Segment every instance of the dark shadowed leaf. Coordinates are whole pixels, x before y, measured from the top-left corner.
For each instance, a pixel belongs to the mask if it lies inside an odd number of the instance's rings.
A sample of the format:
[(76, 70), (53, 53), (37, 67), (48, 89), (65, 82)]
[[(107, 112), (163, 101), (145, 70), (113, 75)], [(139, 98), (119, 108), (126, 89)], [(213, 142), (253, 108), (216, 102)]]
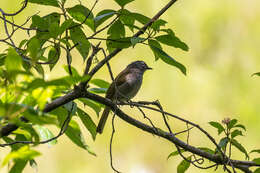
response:
[(26, 165), (28, 161), (22, 160), (16, 160), (14, 164), (10, 170), (9, 173), (22, 173), (24, 168), (25, 168)]
[(258, 163), (256, 164), (260, 164), (260, 158), (256, 158), (252, 160), (254, 161), (252, 162)]
[(123, 49), (124, 48), (128, 48), (132, 45), (131, 41), (131, 37), (127, 37), (123, 38), (113, 39), (107, 41), (107, 45), (112, 48), (119, 48)]
[(120, 21), (124, 24), (132, 31), (133, 31), (134, 27), (135, 18), (133, 17), (131, 12), (125, 9), (121, 9), (120, 11), (119, 9), (119, 15), (120, 13), (119, 17)]
[(123, 7), (127, 4), (135, 0), (115, 0), (117, 4), (121, 6), (122, 7)]
[(253, 150), (249, 153), (259, 153), (260, 155), (260, 149), (256, 149), (254, 150)]
[(246, 127), (245, 126), (241, 124), (238, 124), (233, 127), (241, 128), (245, 131), (246, 131)]
[(159, 42), (155, 40), (151, 39), (150, 40), (149, 38), (148, 43), (155, 57), (156, 62), (160, 57), (159, 54), (155, 49), (154, 51), (153, 47), (158, 47), (156, 48), (162, 49), (162, 48)]
[(237, 136), (243, 136), (242, 131), (235, 129), (237, 130), (234, 130), (231, 134), (231, 138), (235, 138)]
[(59, 6), (58, 0), (28, 0), (29, 3), (33, 3), (43, 5), (47, 5), (56, 7), (60, 7)]
[(168, 64), (176, 67), (185, 75), (186, 75), (186, 70), (185, 66), (178, 62), (174, 59), (161, 49), (156, 47), (152, 45), (149, 45), (152, 50), (156, 52), (160, 59), (164, 61), (164, 62)]
[[(190, 166), (190, 162), (189, 162), (185, 160), (181, 161), (182, 162), (178, 165), (177, 169), (177, 173), (185, 173)], [(191, 160), (191, 156), (190, 156), (186, 158), (188, 159), (187, 160), (191, 161), (189, 160)]]
[(226, 137), (223, 137), (220, 141), (218, 145), (219, 145), (220, 148), (225, 148), (229, 141), (230, 140)]
[(93, 140), (95, 140), (96, 136), (96, 126), (95, 124), (89, 115), (81, 109), (79, 107), (77, 110), (77, 114), (80, 118), (86, 128), (90, 133), (92, 136)]
[(256, 173), (260, 173), (260, 168), (258, 168), (253, 172)]
[(155, 37), (155, 39), (164, 44), (169, 45), (167, 46), (172, 46), (176, 48), (180, 48), (185, 51), (188, 51), (189, 50), (188, 46), (177, 37), (176, 37), (174, 33), (171, 29), (168, 29), (163, 31), (166, 31), (168, 34)]
[(237, 122), (237, 120), (236, 119), (232, 119), (228, 124), (227, 128), (228, 126), (228, 129), (232, 129)]
[(219, 123), (217, 122), (212, 121), (208, 123), (210, 124), (210, 125), (218, 129), (218, 134), (220, 134), (225, 130), (223, 126)]
[(142, 15), (144, 14), (136, 13), (131, 13), (131, 16), (136, 20), (142, 24), (144, 25), (145, 24), (149, 22), (150, 20), (150, 18), (146, 16)]
[(257, 72), (251, 75), (252, 76), (260, 76), (260, 72)]

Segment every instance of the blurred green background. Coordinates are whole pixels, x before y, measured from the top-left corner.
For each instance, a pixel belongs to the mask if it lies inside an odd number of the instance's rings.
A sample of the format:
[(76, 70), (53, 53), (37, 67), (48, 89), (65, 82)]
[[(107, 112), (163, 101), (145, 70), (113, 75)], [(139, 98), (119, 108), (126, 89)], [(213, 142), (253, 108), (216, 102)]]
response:
[[(246, 137), (238, 138), (248, 151), (260, 147), (259, 123), (260, 119), (259, 93), (260, 77), (251, 77), (252, 73), (260, 71), (260, 53), (259, 49), (260, 41), (260, 0), (178, 0), (162, 17), (181, 39), (189, 45), (191, 51), (187, 52), (167, 47), (163, 49), (186, 66), (188, 70), (188, 76), (182, 75), (180, 71), (160, 61), (155, 62), (153, 55), (149, 48), (139, 44), (134, 49), (130, 48), (120, 53), (110, 62), (116, 75), (131, 61), (142, 59), (155, 70), (145, 73), (144, 83), (139, 93), (133, 100), (160, 100), (165, 110), (199, 124), (210, 132), (213, 136), (217, 136), (215, 129), (209, 126), (207, 122), (212, 121), (220, 121), (226, 117), (235, 118), (247, 127)], [(165, 173), (176, 172), (177, 164), (181, 161), (180, 156), (166, 160), (169, 153), (176, 150), (172, 144), (165, 140), (146, 133), (116, 118), (116, 132), (113, 145), (113, 158), (114, 166), (120, 171), (130, 173)], [(96, 153), (97, 157), (92, 156), (73, 144), (64, 135), (58, 140), (58, 144), (50, 148), (47, 144), (37, 148), (42, 152), (42, 156), (37, 158), (39, 173), (81, 173), (92, 172), (96, 173), (111, 172), (109, 156), (109, 143), (111, 132), (111, 123), (108, 123), (103, 134), (97, 136), (97, 140), (93, 142), (88, 132), (84, 131), (87, 143)], [(166, 4), (168, 0), (136, 0), (127, 6), (130, 10), (139, 12), (151, 17)], [(18, 23), (23, 23), (27, 16), (32, 15), (39, 11), (43, 15), (55, 9), (50, 7), (42, 7), (29, 4), (28, 8), (15, 19)], [(199, 135), (198, 131), (192, 130), (190, 136), (190, 143), (196, 146), (214, 147), (203, 135)], [(19, 8), (18, 0), (0, 0), (0, 8), (12, 12)], [(94, 12), (95, 14), (104, 8), (120, 8), (111, 0), (99, 2)], [(156, 125), (165, 129), (161, 115), (147, 111), (149, 115)], [(73, 58), (73, 66), (82, 72), (83, 63), (78, 54), (74, 51)], [(170, 119), (171, 125), (176, 132), (185, 129), (186, 125), (174, 119)], [(54, 71), (48, 73), (47, 77), (52, 78), (64, 75), (64, 71), (60, 64)], [(143, 120), (142, 115), (131, 108), (122, 108), (137, 119)], [(96, 75), (110, 82), (108, 71), (105, 67)], [(212, 170), (200, 170), (191, 166), (187, 172), (191, 173), (202, 172), (216, 172)], [(234, 148), (233, 155), (235, 159), (244, 159), (244, 155), (239, 154)], [(0, 158), (1, 162), (8, 149), (0, 148)], [(26, 33), (21, 33), (15, 37), (16, 41), (22, 40)], [(81, 2), (90, 8), (94, 1)], [(24, 172), (27, 173), (34, 172), (33, 168), (27, 167)], [(0, 168), (0, 173), (7, 173), (7, 167)], [(90, 111), (94, 121), (98, 122), (96, 115)], [(0, 44), (1, 53), (6, 47)], [(1, 23), (1, 31), (0, 36), (3, 37), (3, 28)], [(185, 134), (179, 137), (185, 140)], [(217, 172), (224, 172), (220, 167)], [(54, 132), (59, 132), (54, 127)], [(73, 1), (72, 5), (79, 1)]]

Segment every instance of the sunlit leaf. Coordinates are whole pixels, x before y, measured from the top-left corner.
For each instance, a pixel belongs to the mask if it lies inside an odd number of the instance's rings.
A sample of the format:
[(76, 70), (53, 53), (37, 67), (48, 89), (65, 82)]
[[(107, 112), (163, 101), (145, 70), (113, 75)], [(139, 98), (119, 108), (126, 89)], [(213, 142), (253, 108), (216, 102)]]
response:
[(28, 0), (29, 3), (33, 3), (41, 5), (46, 5), (50, 6), (59, 7), (59, 5), (58, 0)]
[(27, 145), (22, 147), (16, 151), (11, 152), (7, 155), (6, 156), (4, 159), (2, 164), (3, 166), (7, 164), (10, 160), (19, 159), (26, 161), (30, 160), (40, 155), (41, 155), (38, 151), (34, 150), (31, 150)]
[[(37, 125), (34, 126), (38, 133), (42, 142), (43, 141), (50, 139), (54, 137), (53, 133), (47, 128), (43, 126)], [(51, 146), (57, 143), (57, 140), (55, 139), (47, 143), (50, 145)]]
[(188, 161), (185, 160), (181, 161), (182, 162), (178, 165), (177, 169), (177, 173), (185, 173), (190, 166), (190, 162), (189, 161), (191, 160), (191, 156), (190, 156), (186, 158), (188, 159), (186, 160), (190, 160)]
[(89, 9), (82, 5), (77, 5), (71, 8), (68, 8), (66, 9), (71, 16), (76, 20), (80, 22), (84, 22), (84, 20), (86, 25), (88, 25), (94, 32), (94, 21), (93, 17), (94, 18), (93, 14)]

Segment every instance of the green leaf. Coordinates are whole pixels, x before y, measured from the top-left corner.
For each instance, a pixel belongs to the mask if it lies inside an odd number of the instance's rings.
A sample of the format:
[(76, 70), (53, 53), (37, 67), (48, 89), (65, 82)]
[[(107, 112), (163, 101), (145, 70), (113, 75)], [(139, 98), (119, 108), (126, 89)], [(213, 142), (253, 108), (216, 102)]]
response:
[(224, 128), (220, 123), (212, 121), (208, 123), (210, 124), (210, 125), (218, 129), (218, 134), (220, 134), (224, 131), (226, 130)]
[(131, 38), (131, 42), (133, 46), (134, 47), (137, 43), (141, 43), (146, 40), (145, 38), (137, 37), (133, 37)]
[(107, 45), (112, 48), (122, 48), (120, 49), (128, 48), (132, 45), (131, 41), (131, 37), (124, 37), (126, 38), (121, 38), (110, 40), (107, 41)]
[(252, 76), (260, 76), (260, 72), (257, 72), (251, 75)]
[(50, 6), (59, 7), (59, 5), (58, 0), (28, 0), (29, 3), (33, 3), (42, 5), (46, 5)]
[(60, 29), (59, 24), (55, 22), (56, 23), (53, 23), (50, 25), (48, 31), (49, 29), (50, 37), (51, 37), (55, 39), (57, 38), (60, 33)]
[[(68, 8), (66, 9), (69, 14), (76, 20), (82, 23), (83, 22), (85, 21), (85, 24), (91, 28), (93, 32), (94, 30), (95, 32), (94, 25), (94, 18), (93, 14), (89, 9), (82, 5), (77, 5), (71, 8)], [(87, 16), (87, 20), (86, 18)]]
[(88, 88), (88, 92), (89, 91), (96, 94), (105, 94), (107, 92), (107, 88)]
[[(167, 160), (171, 157), (173, 157), (179, 155), (179, 151), (178, 151), (179, 150), (175, 151), (169, 154), (167, 158)], [(186, 150), (182, 149), (180, 151), (182, 153), (186, 152)]]
[(92, 155), (96, 156), (96, 154), (92, 151), (91, 150), (87, 144), (86, 146), (86, 144), (80, 129), (79, 126), (76, 121), (72, 121), (71, 119), (71, 122), (70, 122), (68, 127), (65, 133), (73, 143), (82, 148), (88, 151), (88, 153), (92, 154)]
[(149, 38), (148, 43), (155, 57), (156, 62), (160, 57), (160, 55), (155, 49), (154, 51), (153, 47), (157, 47), (158, 49), (162, 49), (162, 48), (159, 42), (155, 40), (151, 39), (150, 40)]
[(26, 161), (30, 160), (40, 155), (41, 155), (38, 151), (34, 150), (31, 150), (28, 145), (26, 145), (22, 147), (16, 151), (13, 151), (8, 154), (4, 159), (2, 163), (3, 166), (7, 164), (10, 160), (14, 160), (19, 159)]
[(247, 160), (248, 158), (249, 160), (249, 156), (246, 150), (237, 140), (233, 139), (231, 139), (231, 144), (234, 146), (243, 153), (245, 154)]
[(169, 45), (167, 46), (172, 46), (176, 48), (179, 48), (185, 51), (188, 51), (189, 50), (188, 46), (177, 37), (175, 35), (173, 31), (169, 29), (168, 32), (168, 34), (155, 37), (155, 39), (164, 44)]
[(241, 124), (238, 124), (233, 127), (241, 128), (245, 131), (246, 131), (246, 127), (245, 126)]
[[(47, 128), (43, 126), (37, 125), (34, 126), (36, 130), (40, 137), (41, 141), (50, 139), (54, 137), (53, 133)], [(56, 138), (55, 140), (53, 140), (49, 142), (48, 141), (49, 146), (51, 146), (57, 143), (57, 142)]]
[(77, 110), (77, 114), (80, 118), (86, 128), (90, 133), (92, 136), (93, 140), (95, 140), (97, 132), (96, 134), (96, 126), (95, 124), (89, 115), (81, 109), (79, 107)]
[(91, 45), (90, 45), (89, 41), (88, 41), (86, 36), (82, 30), (81, 28), (77, 27), (70, 29), (70, 33), (71, 39), (74, 44), (79, 44), (76, 47), (76, 48), (79, 52), (81, 55), (84, 61), (87, 58), (90, 48)]
[(231, 134), (231, 138), (235, 138), (237, 136), (243, 136), (242, 131), (235, 129), (237, 130), (234, 130)]
[(216, 152), (211, 149), (206, 147), (198, 147), (198, 149), (199, 149), (206, 152), (212, 154), (216, 154), (214, 153)]
[(116, 11), (110, 9), (107, 9), (100, 11), (96, 16), (94, 19), (95, 25), (95, 29), (103, 23), (110, 18), (115, 14), (116, 14)]
[(49, 25), (48, 26), (48, 22), (38, 15), (36, 14), (37, 15), (33, 15), (32, 18), (32, 23), (30, 27), (31, 28), (37, 28), (41, 30), (47, 30)]
[(69, 20), (64, 21), (59, 29), (59, 34), (61, 34), (66, 31), (69, 27), (71, 27), (73, 23), (73, 20), (71, 19), (67, 19)]
[(228, 124), (227, 128), (230, 129), (232, 129), (237, 122), (237, 120), (236, 119), (232, 119)]
[[(181, 161), (182, 162), (178, 165), (177, 169), (177, 173), (185, 173), (190, 166), (190, 162), (189, 162), (185, 160)], [(186, 158), (188, 159), (187, 160), (191, 161), (189, 160), (191, 160), (191, 156), (190, 156)]]
[(89, 99), (81, 98), (78, 100), (80, 101), (85, 105), (83, 106), (88, 106), (94, 110), (96, 113), (98, 117), (101, 110), (101, 106), (97, 103)]
[(134, 27), (135, 18), (133, 17), (131, 12), (125, 9), (120, 9), (119, 12), (119, 18), (121, 22), (125, 25), (132, 31), (133, 31)]
[(95, 85), (101, 88), (108, 88), (110, 85), (110, 83), (104, 80), (100, 79), (92, 79), (90, 82), (90, 83)]
[(20, 160), (16, 160), (14, 164), (10, 170), (9, 173), (22, 173), (28, 161)]
[(11, 71), (20, 70), (21, 68), (22, 63), (22, 59), (16, 52), (13, 48), (9, 48), (8, 51), (7, 57), (5, 59), (5, 66), (7, 70), (7, 71)]
[(114, 39), (122, 38), (125, 37), (125, 30), (124, 26), (120, 20), (118, 20), (112, 24), (108, 30), (107, 34), (109, 35), (109, 38)]
[(150, 20), (150, 18), (146, 16), (142, 15), (144, 14), (136, 13), (132, 13), (131, 16), (136, 20), (142, 24), (144, 25), (148, 23)]
[(156, 52), (160, 59), (164, 61), (164, 62), (168, 64), (176, 67), (185, 75), (186, 75), (186, 70), (185, 66), (178, 62), (174, 59), (161, 49), (156, 47), (152, 45), (149, 45), (152, 50)]
[(218, 145), (219, 145), (220, 148), (225, 148), (229, 141), (230, 140), (226, 137), (223, 137), (220, 141)]
[(165, 20), (159, 19), (155, 21), (151, 26), (151, 28), (155, 31), (159, 31), (161, 26), (165, 26), (167, 23)]
[(33, 159), (29, 161), (30, 166), (35, 170), (36, 173), (38, 171), (38, 167), (37, 162)]
[(260, 164), (260, 158), (256, 158), (252, 160), (254, 161), (252, 162), (258, 163), (256, 164)]
[(64, 108), (72, 114), (70, 115), (75, 115), (75, 114), (77, 110), (77, 104), (75, 102), (71, 101), (69, 102), (65, 104), (64, 103)]
[(256, 173), (260, 173), (260, 168), (258, 168), (253, 172)]
[(256, 149), (254, 150), (253, 150), (249, 153), (259, 153), (260, 155), (260, 149)]
[(123, 7), (127, 4), (135, 0), (115, 0), (117, 4), (121, 6), (122, 7)]
[(53, 48), (52, 46), (48, 53), (48, 62), (52, 63), (50, 64), (49, 65), (50, 71), (51, 71), (58, 61), (60, 57), (60, 49), (59, 45), (55, 45)]

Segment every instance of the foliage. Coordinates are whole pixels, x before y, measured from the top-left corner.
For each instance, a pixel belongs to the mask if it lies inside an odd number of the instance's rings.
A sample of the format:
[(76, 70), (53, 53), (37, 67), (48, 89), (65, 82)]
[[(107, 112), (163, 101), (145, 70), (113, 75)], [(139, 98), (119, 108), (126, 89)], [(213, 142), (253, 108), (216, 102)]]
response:
[[(7, 22), (9, 18), (3, 20), (4, 24), (12, 25), (14, 32), (19, 29), (29, 32), (28, 37), (17, 44), (13, 43), (12, 36), (5, 28), (6, 39), (1, 39), (0, 43), (9, 45), (9, 48), (0, 54), (0, 110), (1, 146), (7, 146), (12, 149), (5, 157), (2, 163), (3, 166), (13, 162), (9, 172), (15, 173), (22, 172), (28, 163), (33, 167), (37, 166), (34, 158), (40, 155), (39, 151), (32, 149), (46, 142), (50, 146), (57, 144), (58, 137), (64, 134), (76, 145), (90, 154), (96, 156), (95, 152), (88, 146), (79, 124), (81, 122), (94, 140), (96, 139), (96, 125), (93, 119), (98, 117), (104, 105), (88, 98), (77, 97), (65, 102), (54, 109), (48, 111), (46, 107), (54, 100), (72, 92), (83, 85), (88, 92), (100, 95), (104, 94), (109, 86), (108, 82), (102, 79), (92, 78), (93, 74), (88, 71), (80, 72), (70, 64), (77, 58), (72, 56), (70, 52), (76, 50), (86, 64), (93, 59), (92, 53), (101, 49), (106, 53), (112, 53), (123, 49), (134, 48), (139, 45), (147, 46), (155, 57), (155, 61), (161, 60), (179, 70), (186, 76), (186, 67), (177, 60), (179, 57), (172, 56), (163, 49), (165, 45), (185, 51), (189, 50), (187, 44), (182, 41), (171, 28), (166, 27), (167, 21), (160, 19), (154, 21), (149, 17), (127, 8), (129, 3), (135, 0), (113, 0), (119, 6), (115, 9), (103, 9), (95, 14), (93, 10), (97, 2), (90, 8), (80, 4), (73, 6), (67, 6), (68, 0), (28, 0), (28, 2), (43, 6), (51, 6), (53, 11), (43, 16), (35, 13), (25, 24), (31, 24), (28, 28)], [(217, 129), (219, 135), (226, 134), (218, 143), (219, 148), (212, 149), (200, 146), (200, 150), (213, 154), (226, 153), (228, 144), (232, 145), (245, 155), (248, 160), (250, 155), (237, 139), (246, 128), (234, 119), (224, 123), (226, 127), (217, 122), (210, 122), (210, 125)], [(61, 60), (63, 54), (68, 62), (64, 66), (64, 76), (56, 79), (46, 80), (45, 73), (48, 67), (51, 72)], [(183, 173), (191, 166), (192, 154), (178, 164), (177, 173)], [(53, 134), (48, 126), (54, 126), (61, 130), (58, 135)], [(168, 158), (187, 152), (182, 149), (169, 154)], [(106, 44), (105, 49), (94, 45), (96, 39)], [(4, 132), (5, 128), (11, 125), (18, 128), (11, 132)], [(100, 32), (107, 36), (103, 38), (96, 37)], [(260, 158), (254, 158), (253, 162), (260, 164)], [(86, 113), (86, 109), (94, 110), (94, 114)], [(8, 14), (2, 11), (4, 17), (13, 16)], [(250, 153), (260, 153), (257, 149)], [(147, 29), (142, 27), (147, 25)], [(259, 72), (254, 74), (259, 76)]]

